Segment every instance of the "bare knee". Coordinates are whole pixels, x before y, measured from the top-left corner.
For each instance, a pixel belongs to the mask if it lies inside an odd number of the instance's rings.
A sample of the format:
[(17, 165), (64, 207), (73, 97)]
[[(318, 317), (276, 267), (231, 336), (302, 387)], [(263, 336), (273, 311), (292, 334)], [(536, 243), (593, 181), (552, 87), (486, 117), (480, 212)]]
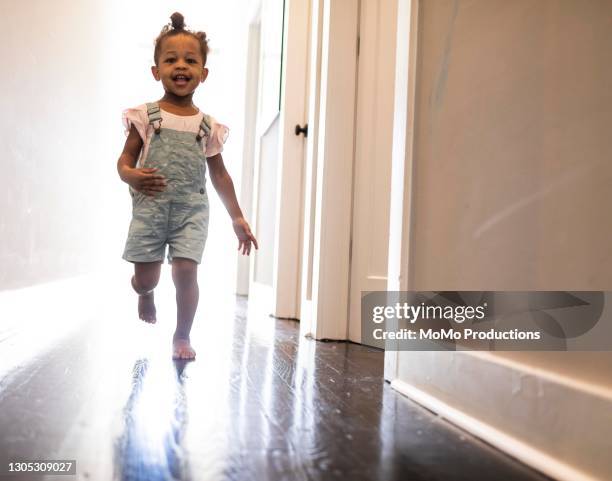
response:
[(172, 262), (172, 277), (176, 288), (186, 288), (195, 285), (197, 286), (197, 263), (193, 260), (182, 258), (175, 258)]
[(139, 263), (135, 264), (135, 271), (133, 283), (133, 287), (140, 295), (151, 291), (158, 285), (161, 268), (161, 263), (157, 262), (155, 263)]

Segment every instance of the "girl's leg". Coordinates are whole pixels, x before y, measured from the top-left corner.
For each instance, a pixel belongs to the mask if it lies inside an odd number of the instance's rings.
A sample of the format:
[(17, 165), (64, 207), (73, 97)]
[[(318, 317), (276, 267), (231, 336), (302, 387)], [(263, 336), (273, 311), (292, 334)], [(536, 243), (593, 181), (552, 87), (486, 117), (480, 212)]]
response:
[(173, 344), (174, 348), (173, 357), (177, 359), (191, 359), (195, 358), (195, 352), (190, 343), (190, 332), (197, 307), (199, 298), (199, 289), (197, 281), (197, 263), (192, 260), (184, 258), (173, 258), (172, 263), (172, 276), (176, 290), (177, 312), (177, 325), (173, 340)]
[(153, 289), (157, 286), (160, 276), (161, 267), (162, 261), (156, 262), (134, 263), (135, 269), (135, 273), (131, 280), (132, 287), (139, 295), (138, 310), (139, 314), (139, 318), (147, 322), (152, 323), (156, 323), (156, 310), (154, 302), (154, 298)]

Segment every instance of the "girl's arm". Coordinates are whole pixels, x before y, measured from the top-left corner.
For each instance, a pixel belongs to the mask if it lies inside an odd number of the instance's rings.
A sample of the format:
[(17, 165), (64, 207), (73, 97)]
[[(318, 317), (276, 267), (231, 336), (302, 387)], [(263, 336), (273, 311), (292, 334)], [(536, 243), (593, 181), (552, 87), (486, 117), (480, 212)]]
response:
[(226, 169), (221, 154), (207, 158), (207, 162), (210, 178), (213, 185), (225, 206), (232, 220), (232, 224), (239, 241), (238, 250), (242, 249), (242, 253), (249, 255), (251, 248), (251, 241), (257, 250), (258, 244), (256, 239), (252, 233), (248, 224), (244, 217), (237, 200), (232, 179)]
[(155, 174), (158, 169), (150, 168), (145, 168), (135, 169), (137, 160), (143, 145), (143, 142), (134, 125), (132, 125), (125, 143), (124, 149), (117, 162), (117, 168), (120, 178), (131, 186), (135, 190), (151, 196), (164, 190), (167, 185), (163, 176)]

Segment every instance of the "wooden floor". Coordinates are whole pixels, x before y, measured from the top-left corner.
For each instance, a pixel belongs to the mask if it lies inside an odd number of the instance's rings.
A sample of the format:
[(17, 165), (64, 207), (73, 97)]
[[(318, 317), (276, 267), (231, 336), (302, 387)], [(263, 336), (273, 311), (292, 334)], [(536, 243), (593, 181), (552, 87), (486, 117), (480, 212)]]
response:
[[(420, 481), (431, 480), (543, 480), (547, 479), (456, 428), (391, 389), (382, 379), (383, 352), (351, 343), (322, 343), (298, 337), (299, 324), (247, 312), (247, 299), (203, 294), (193, 334), (198, 360), (189, 364), (171, 362), (169, 344), (173, 312), (171, 288), (157, 292), (160, 321), (153, 327), (134, 320), (135, 298), (122, 287), (108, 287), (99, 303), (82, 312), (83, 321), (61, 338), (44, 347), (45, 330), (62, 324), (61, 313), (70, 309), (60, 304), (47, 306), (48, 316), (37, 320), (36, 352), (5, 371), (0, 380), (0, 460), (73, 459), (77, 461), (77, 477), (10, 476), (2, 479), (35, 481), (39, 479), (120, 480), (384, 480)], [(30, 349), (29, 342), (7, 335), (0, 343), (0, 358), (20, 349)]]

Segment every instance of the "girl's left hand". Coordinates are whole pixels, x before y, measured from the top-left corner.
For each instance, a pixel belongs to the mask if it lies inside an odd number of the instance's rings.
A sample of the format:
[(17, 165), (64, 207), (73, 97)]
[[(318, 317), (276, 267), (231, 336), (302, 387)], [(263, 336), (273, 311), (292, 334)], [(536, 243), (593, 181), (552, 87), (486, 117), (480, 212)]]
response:
[(251, 250), (251, 242), (258, 250), (258, 244), (256, 239), (252, 233), (250, 229), (249, 225), (243, 217), (239, 217), (234, 219), (232, 223), (234, 230), (239, 241), (238, 250), (242, 250), (242, 254), (249, 255)]

